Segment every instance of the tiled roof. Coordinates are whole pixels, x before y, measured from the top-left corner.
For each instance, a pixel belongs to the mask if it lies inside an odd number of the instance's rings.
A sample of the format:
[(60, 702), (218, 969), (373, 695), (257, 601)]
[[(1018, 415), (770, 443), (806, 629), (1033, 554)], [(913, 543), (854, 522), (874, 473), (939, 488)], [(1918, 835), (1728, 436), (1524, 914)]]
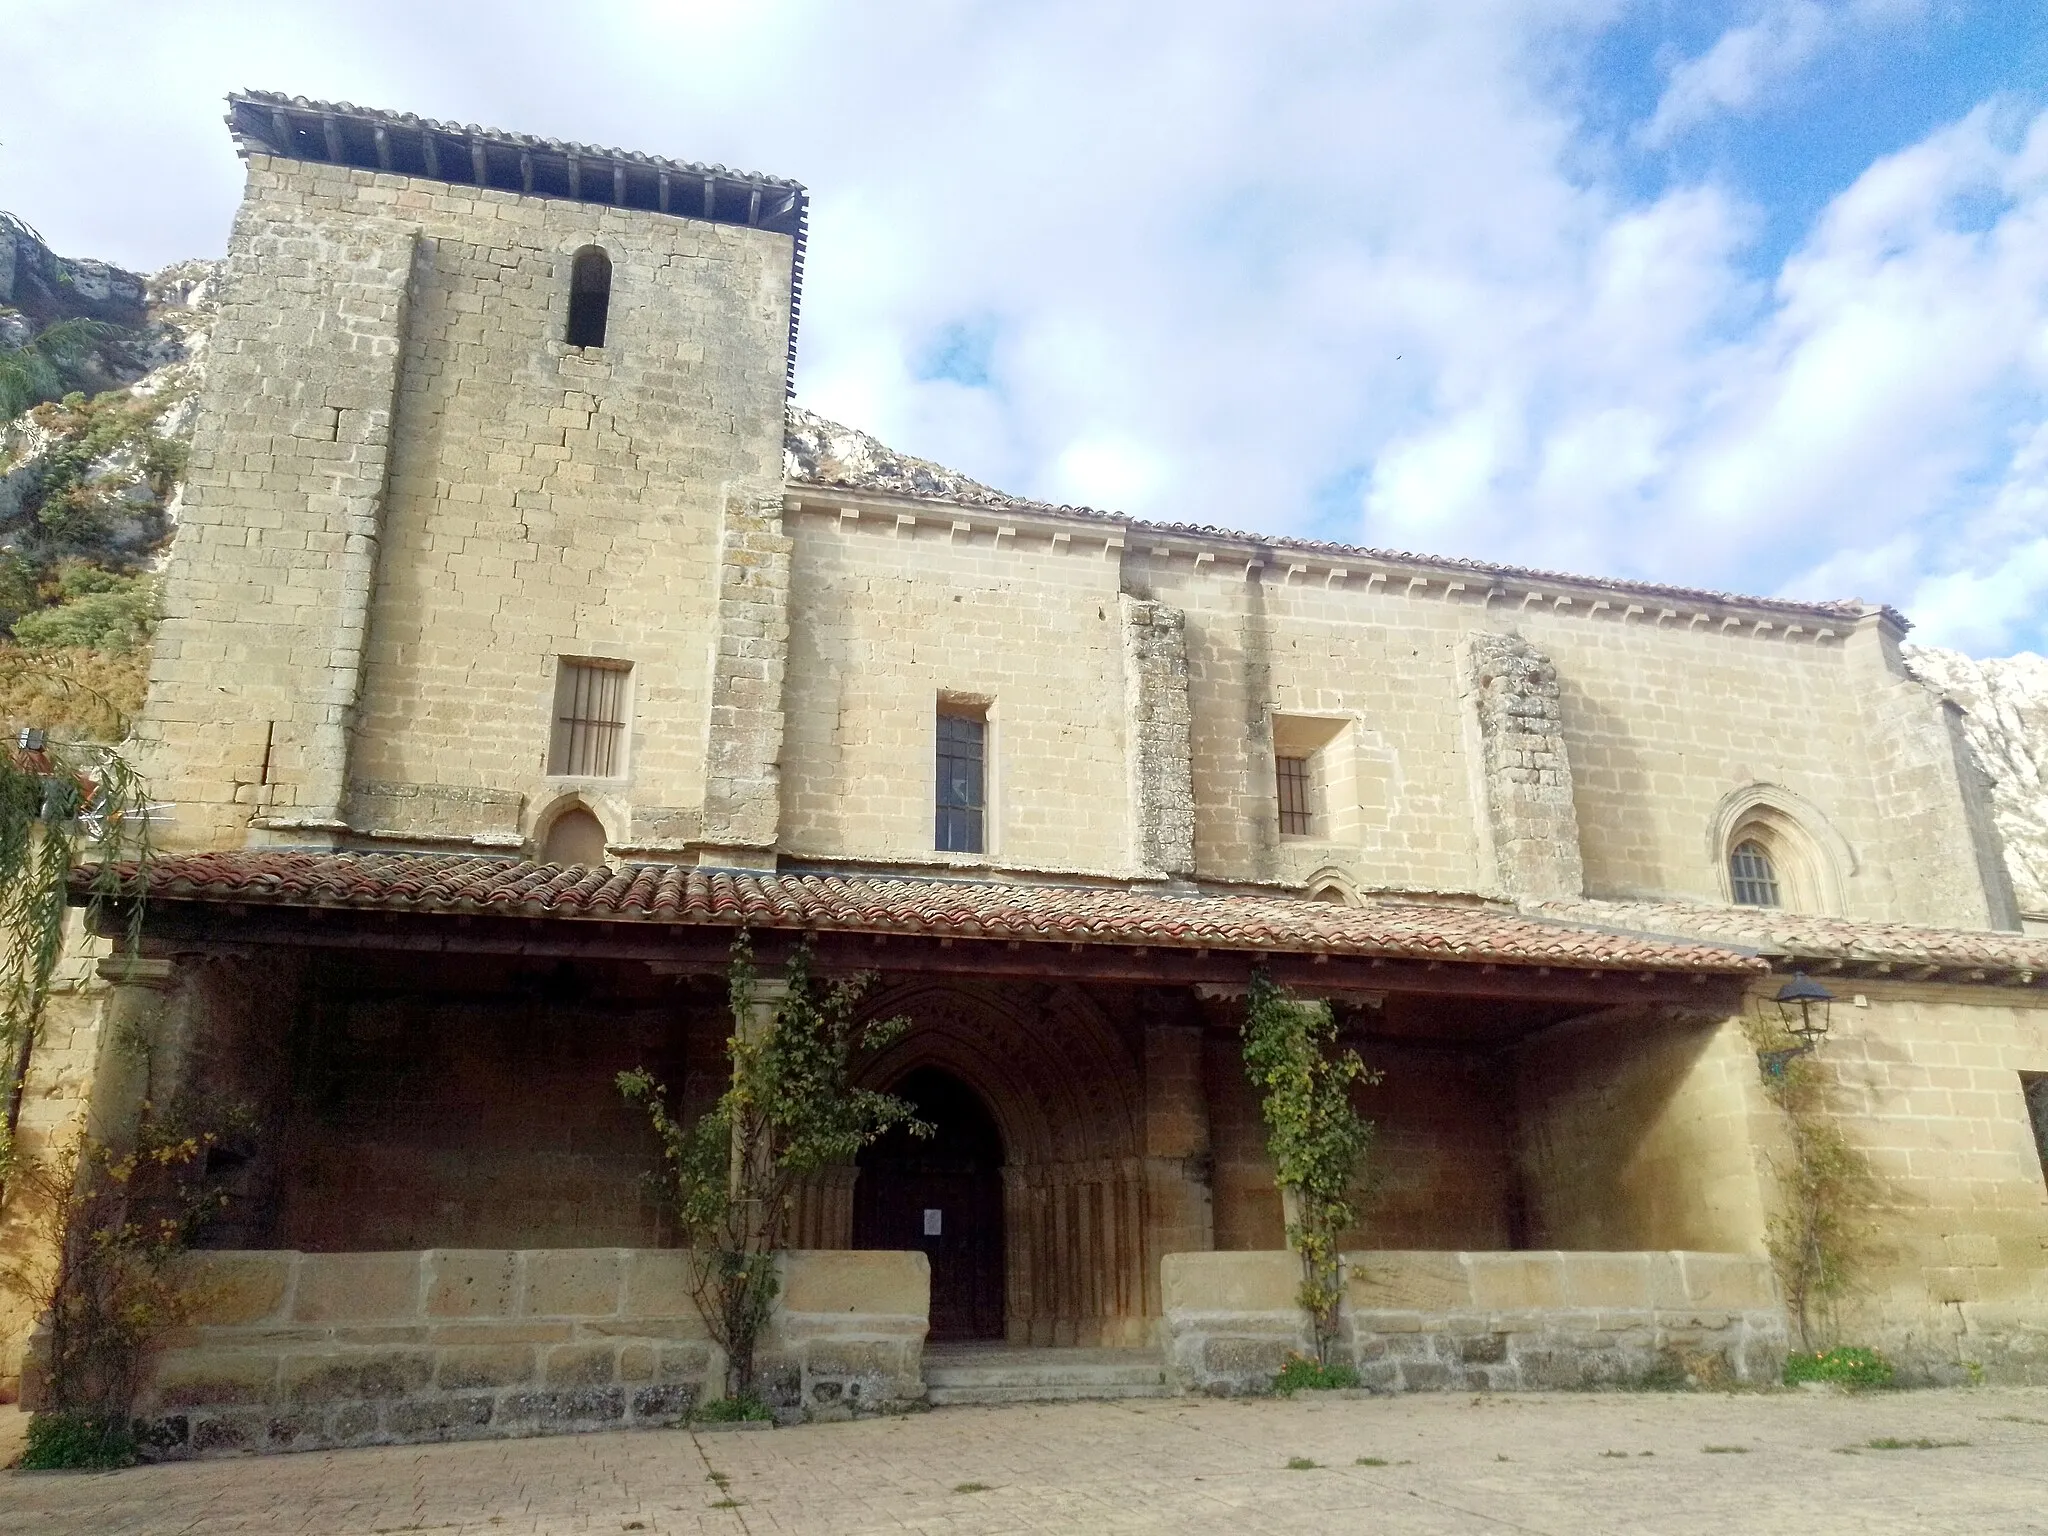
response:
[(1640, 936), (1663, 937), (1677, 936), (1747, 946), (1768, 955), (1815, 962), (1835, 962), (1909, 972), (1932, 967), (1951, 972), (1983, 971), (2030, 982), (2037, 976), (2048, 980), (2048, 939), (2010, 932), (1951, 929), (1858, 920), (1755, 907), (1648, 901), (1577, 900), (1536, 903), (1525, 909), (1534, 915)]
[(1616, 935), (1492, 908), (1385, 902), (1358, 907), (1265, 896), (1177, 894), (1109, 888), (864, 876), (780, 874), (647, 865), (618, 868), (544, 865), (485, 856), (302, 852), (271, 850), (160, 857), (149, 866), (148, 895), (154, 901), (201, 900), (242, 904), (516, 916), (1314, 954), (1634, 971), (1656, 970), (1743, 974), (1765, 967), (1742, 949), (1692, 940)]

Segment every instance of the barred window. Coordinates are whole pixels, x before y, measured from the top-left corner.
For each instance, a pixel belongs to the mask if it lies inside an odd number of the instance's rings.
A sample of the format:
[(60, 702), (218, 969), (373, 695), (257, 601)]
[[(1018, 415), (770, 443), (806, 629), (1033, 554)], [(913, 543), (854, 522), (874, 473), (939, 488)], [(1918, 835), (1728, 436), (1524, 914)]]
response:
[(629, 664), (610, 660), (575, 660), (564, 658), (560, 664), (548, 771), (555, 775), (577, 777), (616, 777), (624, 774)]
[(1769, 853), (1758, 841), (1746, 840), (1736, 846), (1730, 857), (1730, 876), (1733, 899), (1736, 904), (1764, 907), (1778, 907), (1781, 903), (1777, 872)]
[(937, 718), (937, 755), (935, 845), (938, 851), (979, 853), (984, 851), (986, 715), (942, 709)]
[(1310, 758), (1296, 756), (1278, 756), (1275, 760), (1281, 835), (1313, 835), (1314, 823)]

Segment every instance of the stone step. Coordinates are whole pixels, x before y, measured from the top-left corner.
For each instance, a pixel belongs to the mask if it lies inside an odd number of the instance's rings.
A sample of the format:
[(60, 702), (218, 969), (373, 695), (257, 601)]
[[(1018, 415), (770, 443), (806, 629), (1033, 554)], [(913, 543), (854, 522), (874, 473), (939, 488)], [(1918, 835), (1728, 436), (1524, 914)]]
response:
[(969, 1403), (1098, 1400), (1171, 1396), (1160, 1354), (1146, 1350), (941, 1346), (927, 1348), (924, 1369), (929, 1401), (936, 1406)]
[(944, 1387), (928, 1386), (927, 1401), (933, 1406), (1072, 1401), (1104, 1401), (1170, 1397), (1174, 1391), (1163, 1382), (1149, 1384), (1049, 1383)]

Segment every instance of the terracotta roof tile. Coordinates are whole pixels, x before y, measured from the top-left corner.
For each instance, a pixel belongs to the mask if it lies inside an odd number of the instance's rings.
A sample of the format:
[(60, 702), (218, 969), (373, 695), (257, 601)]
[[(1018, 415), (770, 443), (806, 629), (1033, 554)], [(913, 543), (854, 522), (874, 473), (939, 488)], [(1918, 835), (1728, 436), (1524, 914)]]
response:
[(1525, 909), (1529, 914), (1646, 937), (1681, 937), (1734, 944), (1798, 960), (2040, 974), (2048, 978), (2048, 939), (2003, 931), (1950, 929), (1857, 920), (1767, 908), (1671, 902), (1578, 900), (1535, 903)]
[(543, 865), (484, 856), (270, 851), (189, 854), (159, 858), (149, 866), (150, 899), (446, 913), (489, 913), (603, 920), (1302, 953), (1619, 970), (1670, 970), (1736, 974), (1764, 970), (1763, 962), (1728, 944), (1603, 932), (1553, 918), (1492, 908), (1383, 902), (1357, 907), (1266, 896), (1179, 894), (1111, 888), (843, 875), (783, 874), (645, 865), (610, 868)]

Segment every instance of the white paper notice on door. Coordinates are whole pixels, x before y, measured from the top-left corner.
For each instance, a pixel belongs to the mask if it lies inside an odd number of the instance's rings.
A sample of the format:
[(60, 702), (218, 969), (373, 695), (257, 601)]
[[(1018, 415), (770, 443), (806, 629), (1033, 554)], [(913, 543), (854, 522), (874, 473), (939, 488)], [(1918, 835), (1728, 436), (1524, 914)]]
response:
[(924, 1208), (923, 1213), (923, 1235), (934, 1237), (942, 1235), (942, 1210), (935, 1208)]

